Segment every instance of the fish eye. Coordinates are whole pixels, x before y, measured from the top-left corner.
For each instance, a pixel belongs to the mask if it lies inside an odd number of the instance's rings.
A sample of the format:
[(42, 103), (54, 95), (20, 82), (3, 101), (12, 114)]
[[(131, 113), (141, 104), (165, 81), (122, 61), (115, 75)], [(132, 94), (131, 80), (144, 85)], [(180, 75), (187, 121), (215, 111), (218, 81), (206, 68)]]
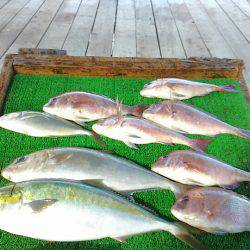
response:
[(17, 159), (15, 163), (16, 164), (18, 164), (25, 161), (26, 157), (21, 157)]
[(177, 207), (180, 209), (185, 209), (186, 206), (189, 200), (189, 196), (186, 195), (182, 197), (177, 203)]

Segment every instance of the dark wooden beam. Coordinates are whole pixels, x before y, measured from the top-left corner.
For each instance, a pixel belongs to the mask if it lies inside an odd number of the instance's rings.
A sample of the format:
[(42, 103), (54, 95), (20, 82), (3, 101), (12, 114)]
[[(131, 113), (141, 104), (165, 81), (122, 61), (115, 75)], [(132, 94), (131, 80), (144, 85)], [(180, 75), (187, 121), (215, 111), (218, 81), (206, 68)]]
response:
[(14, 75), (13, 62), (13, 55), (9, 54), (10, 55), (6, 55), (2, 68), (0, 76), (0, 111), (1, 115), (3, 111), (3, 106), (8, 89), (11, 83), (12, 79)]
[(79, 57), (63, 55), (53, 55), (21, 54), (14, 56), (14, 63), (13, 63), (16, 73), (23, 74), (53, 75), (58, 74), (73, 76), (96, 76), (119, 77), (152, 78), (172, 77), (189, 78), (234, 78), (238, 80), (242, 78), (243, 61), (236, 59), (201, 58), (177, 59), (160, 59), (138, 58), (123, 58), (101, 57)]

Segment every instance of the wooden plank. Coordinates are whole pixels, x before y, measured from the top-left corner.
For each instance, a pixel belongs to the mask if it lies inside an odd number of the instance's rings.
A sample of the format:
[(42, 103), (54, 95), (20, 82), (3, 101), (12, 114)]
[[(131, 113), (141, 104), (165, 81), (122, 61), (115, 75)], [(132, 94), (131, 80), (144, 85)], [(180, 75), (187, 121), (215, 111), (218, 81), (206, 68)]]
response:
[(4, 7), (10, 0), (3, 0), (1, 1), (0, 2), (0, 8)]
[(0, 33), (0, 59), (3, 55), (15, 40), (33, 16), (43, 3), (46, 0), (33, 0), (28, 3), (14, 18)]
[(208, 14), (209, 15), (219, 31), (228, 42), (229, 45), (235, 53), (236, 57), (244, 59), (247, 58), (250, 51), (250, 45), (242, 34), (237, 28), (234, 24), (223, 11), (217, 3), (213, 0), (208, 1), (204, 0), (200, 0), (205, 8)]
[(101, 56), (110, 56), (112, 52), (113, 33), (114, 31), (116, 13), (117, 1), (115, 0), (100, 0), (100, 2), (95, 21), (92, 33), (91, 34), (87, 51), (86, 55), (90, 56), (94, 55)]
[(135, 10), (134, 1), (132, 0), (124, 0), (122, 1), (118, 1), (116, 22), (114, 38), (113, 56), (120, 56), (129, 57), (136, 56), (136, 43), (135, 22)]
[(153, 11), (154, 13), (156, 25), (157, 28), (159, 41), (161, 53), (162, 53), (162, 57), (170, 57), (185, 58), (186, 56), (181, 40), (179, 34), (175, 21), (170, 9), (169, 5), (166, 0), (152, 0)]
[(8, 2), (4, 7), (0, 9), (0, 32), (8, 23), (25, 5), (25, 4), (29, 2), (31, 0), (12, 0)]
[(81, 0), (64, 0), (64, 1), (56, 15), (42, 39), (38, 45), (39, 48), (61, 49), (65, 40), (71, 25), (73, 21), (77, 11), (80, 3), (81, 3)]
[(98, 8), (99, 0), (92, 0), (90, 1), (82, 1), (82, 2), (76, 16), (74, 21), (71, 27), (65, 42), (63, 46), (63, 49), (67, 50), (67, 53), (71, 55), (85, 55), (87, 48), (91, 32), (95, 18), (96, 14)]
[(138, 77), (159, 78), (163, 77), (200, 78), (228, 77), (237, 79), (241, 79), (242, 75), (243, 62), (241, 60), (210, 58), (171, 59), (130, 58), (110, 57), (74, 57), (70, 56), (30, 55), (15, 55), (13, 64), (16, 73), (25, 74), (51, 75), (58, 74), (76, 76), (98, 76), (121, 77)]
[(234, 58), (235, 56), (232, 50), (228, 44), (229, 41), (226, 41), (217, 29), (216, 27), (210, 18), (201, 4), (199, 0), (185, 0), (185, 2), (194, 21), (204, 41), (212, 56), (217, 57), (219, 57), (224, 58), (222, 57)]
[(49, 1), (51, 0), (46, 0), (39, 10), (33, 17), (29, 23), (8, 50), (7, 53), (13, 53), (17, 52), (19, 48), (28, 47), (29, 47), (33, 48), (37, 46), (44, 33), (45, 32), (56, 13), (61, 4), (62, 4), (63, 0), (57, 0)]
[(161, 56), (160, 48), (159, 47), (157, 35), (152, 8), (150, 0), (135, 0), (136, 16), (136, 32), (137, 52), (137, 56), (140, 57), (151, 57), (160, 58)]
[(29, 48), (21, 48), (18, 50), (18, 54), (26, 55), (26, 54), (45, 55), (67, 55), (67, 52), (65, 50), (51, 49), (45, 49)]
[(12, 80), (14, 74), (13, 65), (13, 56), (11, 55), (9, 55), (5, 57), (3, 65), (0, 76), (0, 114), (2, 114), (3, 110), (3, 106), (8, 89), (9, 86)]
[(169, 4), (170, 4), (171, 10), (175, 19), (177, 27), (179, 31), (184, 48), (188, 57), (193, 56), (202, 56), (206, 57), (210, 56), (209, 52), (206, 47), (204, 42), (189, 12), (187, 7), (183, 1), (184, 0), (168, 0)]
[(232, 0), (241, 10), (241, 11), (247, 15), (249, 18), (250, 16), (250, 4), (249, 0)]
[[(232, 2), (230, 1), (232, 0), (216, 0), (217, 2), (227, 15), (234, 23), (242, 33), (246, 39), (250, 42), (250, 17), (248, 17)], [(250, 8), (250, 3), (249, 6)]]

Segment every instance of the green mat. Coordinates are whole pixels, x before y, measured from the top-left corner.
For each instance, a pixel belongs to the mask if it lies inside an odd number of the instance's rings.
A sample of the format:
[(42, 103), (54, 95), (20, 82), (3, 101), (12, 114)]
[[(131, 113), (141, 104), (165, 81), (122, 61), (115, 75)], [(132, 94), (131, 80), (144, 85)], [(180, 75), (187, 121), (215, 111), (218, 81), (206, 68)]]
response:
[[(4, 109), (4, 113), (27, 110), (41, 111), (44, 104), (52, 97), (65, 92), (74, 91), (88, 91), (106, 95), (112, 98), (119, 98), (125, 104), (135, 105), (142, 103), (152, 103), (160, 100), (143, 98), (139, 95), (139, 91), (150, 79), (105, 78), (79, 77), (68, 77), (58, 76), (48, 77), (38, 76), (16, 75), (8, 95)], [(126, 243), (120, 243), (108, 238), (100, 240), (71, 243), (51, 243), (13, 235), (0, 230), (0, 249), (36, 249), (105, 249), (109, 250), (116, 249), (151, 249), (188, 249), (190, 248), (167, 232), (156, 232), (130, 237)], [(90, 138), (81, 136), (66, 138), (33, 138), (2, 129), (0, 129), (0, 163), (1, 169), (16, 158), (29, 153), (51, 147), (68, 146), (76, 146), (100, 149), (99, 145)], [(250, 111), (242, 93), (220, 93), (216, 92), (204, 97), (193, 98), (187, 101), (216, 115), (231, 124), (242, 128), (249, 129), (250, 119)], [(208, 152), (222, 160), (247, 171), (250, 161), (250, 144), (248, 140), (229, 135), (220, 135), (214, 139), (208, 148)], [(138, 150), (131, 149), (120, 142), (104, 138), (109, 150), (113, 151), (118, 155), (134, 161), (143, 166), (148, 167), (161, 156), (178, 149), (188, 149), (184, 146), (170, 146), (155, 144), (139, 146)], [(170, 209), (176, 199), (170, 191), (162, 190), (141, 192), (135, 195), (136, 200), (152, 208), (161, 216), (167, 219), (176, 220), (170, 213)], [(250, 249), (249, 236), (248, 232), (239, 234), (221, 236), (206, 234), (195, 235), (210, 249)], [(239, 90), (239, 84), (233, 79), (215, 79), (211, 80), (199, 79), (201, 81), (217, 84), (235, 84)], [(249, 190), (243, 185), (236, 191), (249, 196)], [(7, 181), (1, 179), (1, 185), (5, 185)]]

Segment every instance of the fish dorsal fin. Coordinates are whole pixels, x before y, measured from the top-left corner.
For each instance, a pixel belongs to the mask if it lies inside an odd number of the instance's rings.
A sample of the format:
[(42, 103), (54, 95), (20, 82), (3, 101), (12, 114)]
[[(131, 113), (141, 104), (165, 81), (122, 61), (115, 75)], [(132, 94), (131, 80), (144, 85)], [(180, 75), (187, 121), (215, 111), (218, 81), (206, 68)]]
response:
[(58, 164), (62, 164), (63, 163), (69, 159), (72, 158), (73, 154), (66, 154), (68, 153), (60, 154), (55, 154), (57, 155), (48, 152), (48, 163), (52, 165)]
[(24, 204), (28, 206), (35, 212), (36, 213), (42, 212), (45, 209), (52, 205), (58, 201), (57, 199), (43, 199), (41, 200), (37, 200), (27, 203)]
[(120, 125), (121, 124), (123, 120), (122, 117), (123, 119), (122, 108), (122, 101), (119, 101), (117, 97), (116, 99), (116, 103), (117, 113), (117, 123), (116, 121), (117, 125)]

